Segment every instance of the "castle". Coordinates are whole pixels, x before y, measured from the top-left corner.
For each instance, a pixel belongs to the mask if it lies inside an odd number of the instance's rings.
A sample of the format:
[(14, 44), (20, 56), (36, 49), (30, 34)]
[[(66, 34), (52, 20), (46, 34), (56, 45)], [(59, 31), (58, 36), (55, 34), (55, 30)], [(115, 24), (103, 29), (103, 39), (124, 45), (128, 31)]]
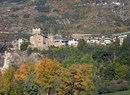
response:
[(32, 48), (35, 48), (48, 50), (48, 44), (46, 36), (45, 38), (41, 33), (41, 29), (39, 28), (34, 29), (33, 27), (32, 32), (32, 36), (30, 38), (30, 43)]
[(34, 29), (33, 27), (32, 32), (32, 36), (30, 38), (30, 47), (35, 48), (48, 50), (48, 48), (49, 46), (60, 47), (68, 43), (68, 40), (67, 39), (63, 39), (62, 36), (57, 34), (58, 35), (49, 34), (46, 36), (42, 34), (41, 33), (41, 29), (39, 28)]

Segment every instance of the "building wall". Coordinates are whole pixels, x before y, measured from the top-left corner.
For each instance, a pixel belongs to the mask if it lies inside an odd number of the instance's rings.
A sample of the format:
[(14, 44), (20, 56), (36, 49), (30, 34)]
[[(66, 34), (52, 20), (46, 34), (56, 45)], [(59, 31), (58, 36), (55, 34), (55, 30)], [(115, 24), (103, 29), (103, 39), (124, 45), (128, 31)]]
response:
[(43, 37), (40, 32), (40, 29), (33, 29), (32, 32), (32, 36), (30, 38), (31, 47), (34, 48), (43, 49), (47, 50), (48, 48), (47, 38)]
[(47, 40), (48, 46), (53, 46), (54, 44), (54, 35), (50, 34), (49, 36), (48, 34), (48, 39)]
[(61, 47), (62, 46), (62, 42), (60, 41), (56, 42), (55, 41), (53, 46), (56, 47)]

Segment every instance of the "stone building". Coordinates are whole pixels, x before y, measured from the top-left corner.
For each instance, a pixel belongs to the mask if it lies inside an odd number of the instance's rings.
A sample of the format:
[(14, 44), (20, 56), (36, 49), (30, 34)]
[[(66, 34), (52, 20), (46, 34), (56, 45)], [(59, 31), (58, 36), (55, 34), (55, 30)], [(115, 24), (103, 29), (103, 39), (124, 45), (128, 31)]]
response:
[(64, 38), (60, 35), (56, 34), (57, 35), (49, 34), (48, 36), (47, 43), (48, 41), (48, 46), (60, 47), (65, 45), (68, 44), (68, 40)]
[(45, 36), (46, 35), (41, 34), (41, 29), (39, 28), (34, 29), (33, 27), (32, 32), (32, 36), (30, 38), (30, 45), (31, 43), (30, 47), (35, 48), (48, 50), (48, 47), (52, 46), (56, 47), (60, 47), (66, 45), (68, 45), (68, 41), (70, 41), (68, 39), (61, 37), (63, 36), (58, 34), (52, 35), (54, 34), (49, 34)]
[(54, 35), (52, 34), (48, 34), (48, 40), (47, 38), (48, 46), (53, 46), (54, 44)]
[(119, 44), (122, 45), (123, 45), (124, 39), (128, 38), (127, 37), (127, 35), (121, 35), (117, 38), (119, 39)]
[(32, 32), (32, 36), (30, 38), (30, 43), (32, 48), (35, 48), (48, 50), (48, 45), (47, 38), (41, 34), (41, 29), (39, 28), (34, 29), (33, 27)]

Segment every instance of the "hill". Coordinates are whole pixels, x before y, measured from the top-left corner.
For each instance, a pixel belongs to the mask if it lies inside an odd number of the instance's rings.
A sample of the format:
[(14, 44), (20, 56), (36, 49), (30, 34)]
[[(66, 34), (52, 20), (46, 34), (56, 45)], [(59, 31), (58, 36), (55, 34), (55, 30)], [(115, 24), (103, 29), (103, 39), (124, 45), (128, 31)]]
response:
[(32, 27), (38, 27), (42, 28), (43, 32), (46, 33), (59, 33), (64, 34), (81, 32), (79, 33), (104, 33), (123, 32), (129, 30), (130, 30), (129, 25), (130, 27), (130, 10), (129, 12), (130, 6), (130, 1), (128, 0), (65, 0), (16, 0), (0, 0), (0, 31), (17, 32), (30, 32)]

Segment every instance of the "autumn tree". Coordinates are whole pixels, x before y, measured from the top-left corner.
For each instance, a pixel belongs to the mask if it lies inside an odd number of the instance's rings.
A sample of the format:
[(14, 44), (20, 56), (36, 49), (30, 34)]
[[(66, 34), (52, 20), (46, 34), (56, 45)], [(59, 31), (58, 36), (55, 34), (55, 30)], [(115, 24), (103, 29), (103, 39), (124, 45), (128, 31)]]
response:
[(92, 92), (90, 91), (93, 91), (95, 87), (92, 80), (93, 79), (94, 71), (95, 73), (94, 68), (95, 67), (91, 64), (81, 64), (83, 65), (79, 64), (81, 65), (72, 65), (70, 68), (71, 75), (73, 88), (73, 93), (76, 95), (81, 95), (81, 93), (91, 94)]
[(60, 80), (59, 79), (60, 74), (62, 73), (61, 70), (62, 69), (57, 61), (49, 59), (50, 58), (44, 58), (44, 60), (43, 58), (39, 64), (38, 63), (35, 70), (36, 74), (36, 80), (39, 85), (45, 88), (46, 93), (55, 93), (55, 92), (58, 88), (54, 86), (58, 85), (54, 83), (58, 83), (56, 81)]
[(21, 65), (19, 69), (16, 71), (14, 75), (16, 80), (27, 80), (28, 76), (29, 76), (30, 72), (34, 72), (35, 66), (35, 64), (30, 62), (29, 63), (25, 63)]
[(2, 75), (0, 80), (2, 81), (0, 81), (1, 83), (0, 95), (22, 95), (22, 84), (16, 81), (14, 77), (14, 75), (15, 69), (12, 67), (7, 68), (9, 69), (4, 70), (3, 74)]

